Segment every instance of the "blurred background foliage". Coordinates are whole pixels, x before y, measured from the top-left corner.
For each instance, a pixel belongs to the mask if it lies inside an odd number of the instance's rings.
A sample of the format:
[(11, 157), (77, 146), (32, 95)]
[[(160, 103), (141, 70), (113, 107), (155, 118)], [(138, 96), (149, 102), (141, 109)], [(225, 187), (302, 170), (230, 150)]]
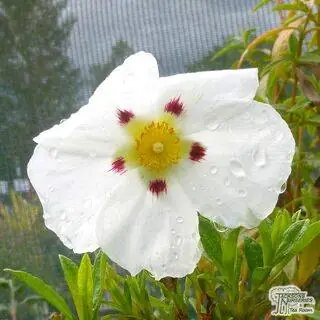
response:
[[(0, 0), (0, 103), (1, 107), (0, 120), (0, 178), (9, 180), (10, 184), (2, 186), (2, 201), (0, 205), (0, 269), (9, 268), (22, 271), (0, 272), (0, 319), (81, 319), (222, 319), (271, 319), (271, 306), (266, 293), (271, 286), (292, 283), (309, 292), (318, 301), (315, 309), (319, 310), (320, 282), (319, 263), (320, 154), (320, 0), (294, 1), (269, 0), (255, 1), (257, 10), (268, 4), (278, 17), (279, 25), (262, 33), (249, 29), (236, 36), (226, 39), (226, 43), (187, 67), (190, 72), (230, 68), (258, 67), (261, 83), (256, 100), (272, 104), (288, 123), (294, 135), (297, 145), (292, 174), (279, 199), (277, 208), (258, 228), (251, 230), (226, 230), (200, 217), (201, 238), (205, 253), (194, 273), (183, 279), (165, 279), (158, 283), (146, 272), (131, 278), (100, 253), (79, 257), (64, 247), (56, 236), (44, 227), (40, 205), (32, 191), (25, 187), (23, 194), (9, 193), (9, 187), (16, 187), (12, 180), (25, 177), (26, 164), (33, 150), (32, 137), (70, 114), (79, 100), (79, 89), (83, 81), (87, 82), (92, 90), (118, 65), (137, 49), (122, 40), (118, 40), (111, 49), (110, 59), (103, 64), (92, 64), (86, 79), (72, 63), (66, 53), (68, 39), (75, 21), (71, 16), (64, 14), (67, 4), (66, 0), (49, 1), (41, 0)], [(289, 319), (320, 319), (320, 311), (311, 316), (293, 316)], [(41, 279), (53, 286), (46, 285)]]

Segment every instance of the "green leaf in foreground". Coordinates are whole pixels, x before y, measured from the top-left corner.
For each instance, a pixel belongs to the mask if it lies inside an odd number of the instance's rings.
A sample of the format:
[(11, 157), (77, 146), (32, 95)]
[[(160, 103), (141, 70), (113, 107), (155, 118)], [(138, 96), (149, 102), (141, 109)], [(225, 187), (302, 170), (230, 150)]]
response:
[(91, 262), (88, 254), (85, 254), (82, 258), (79, 268), (78, 273), (78, 277), (77, 282), (79, 290), (79, 294), (82, 301), (84, 317), (84, 319), (92, 319), (93, 313), (93, 288), (92, 267)]
[(199, 216), (199, 231), (201, 239), (202, 244), (205, 251), (209, 258), (213, 261), (219, 266), (221, 266), (222, 256), (221, 241), (221, 237), (219, 232), (217, 231), (212, 222), (200, 215)]
[(83, 312), (83, 307), (80, 295), (79, 294), (79, 290), (77, 282), (78, 272), (78, 266), (70, 259), (62, 255), (59, 255), (60, 263), (64, 273), (64, 277), (68, 285), (69, 290), (72, 296), (74, 304), (76, 308), (77, 313), (80, 320), (84, 319)]
[(9, 272), (16, 278), (20, 280), (26, 284), (59, 311), (68, 319), (74, 319), (71, 311), (64, 299), (61, 295), (56, 292), (54, 288), (49, 285), (39, 278), (32, 275), (26, 272), (22, 271), (9, 269), (5, 269), (5, 271)]
[(244, 241), (244, 250), (248, 266), (250, 271), (253, 272), (256, 268), (264, 266), (263, 265), (263, 256), (262, 249), (258, 242), (257, 242), (253, 239), (249, 237), (246, 237)]

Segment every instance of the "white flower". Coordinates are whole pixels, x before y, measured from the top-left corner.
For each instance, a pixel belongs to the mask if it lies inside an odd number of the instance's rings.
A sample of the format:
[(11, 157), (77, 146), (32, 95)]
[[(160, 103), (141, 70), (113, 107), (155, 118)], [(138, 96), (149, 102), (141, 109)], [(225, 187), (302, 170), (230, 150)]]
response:
[(78, 253), (94, 250), (101, 247), (111, 259), (134, 274), (143, 269), (149, 270), (158, 279), (166, 276), (181, 277), (193, 271), (200, 256), (197, 212), (232, 229), (240, 225), (250, 228), (269, 215), (275, 206), (281, 187), (289, 175), (295, 144), (288, 126), (271, 106), (253, 101), (258, 85), (257, 69), (192, 73), (159, 78), (156, 60), (151, 54), (140, 52), (130, 57), (101, 84), (86, 105), (67, 120), (40, 134), (35, 140), (38, 144), (28, 166), (28, 174), (43, 206), (46, 226), (55, 232), (66, 245)]

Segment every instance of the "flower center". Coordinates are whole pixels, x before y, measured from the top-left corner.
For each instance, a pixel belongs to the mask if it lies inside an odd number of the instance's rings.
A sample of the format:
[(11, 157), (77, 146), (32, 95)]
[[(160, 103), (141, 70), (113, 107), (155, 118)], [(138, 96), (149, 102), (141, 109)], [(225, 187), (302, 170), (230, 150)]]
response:
[(180, 138), (179, 135), (171, 124), (164, 120), (160, 120), (156, 121), (153, 121), (145, 125), (140, 132), (135, 138), (136, 144), (137, 159), (140, 165), (152, 171), (156, 171), (158, 172), (166, 169), (170, 166), (179, 162), (182, 156), (183, 143)]
[(156, 153), (162, 153), (164, 148), (163, 144), (161, 142), (157, 142), (153, 144), (153, 151)]

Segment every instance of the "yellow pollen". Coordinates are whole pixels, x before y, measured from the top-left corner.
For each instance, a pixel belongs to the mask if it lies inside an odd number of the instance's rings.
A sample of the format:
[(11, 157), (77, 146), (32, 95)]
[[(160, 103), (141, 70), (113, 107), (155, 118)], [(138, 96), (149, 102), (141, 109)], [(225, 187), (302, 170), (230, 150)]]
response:
[(167, 169), (171, 166), (178, 163), (181, 159), (183, 155), (183, 141), (180, 140), (179, 133), (176, 132), (173, 126), (166, 121), (162, 120), (153, 121), (144, 125), (135, 137), (136, 147), (136, 155), (138, 163), (143, 167), (153, 172), (158, 172), (158, 173)]
[(157, 142), (153, 144), (153, 151), (156, 153), (162, 153), (164, 148), (163, 144), (161, 142)]

